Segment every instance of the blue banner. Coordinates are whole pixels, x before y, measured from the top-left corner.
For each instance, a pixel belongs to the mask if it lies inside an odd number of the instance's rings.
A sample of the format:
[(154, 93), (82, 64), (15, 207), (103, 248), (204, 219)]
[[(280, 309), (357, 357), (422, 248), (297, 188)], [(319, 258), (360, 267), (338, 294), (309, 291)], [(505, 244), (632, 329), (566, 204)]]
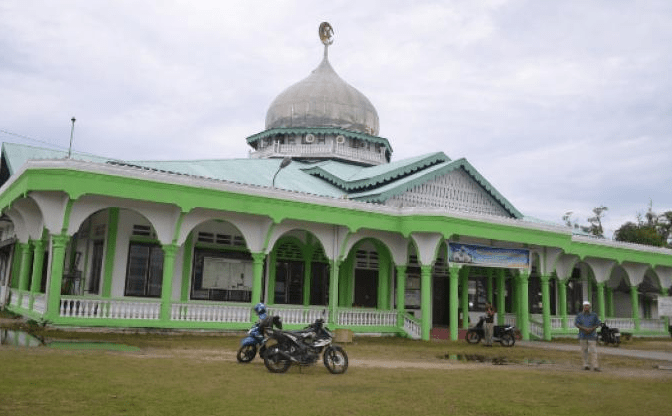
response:
[(482, 266), (508, 268), (519, 268), (521, 269), (529, 267), (529, 250), (525, 249), (516, 249), (481, 246), (451, 242), (449, 245), (449, 261), (454, 263), (467, 264), (478, 266)]

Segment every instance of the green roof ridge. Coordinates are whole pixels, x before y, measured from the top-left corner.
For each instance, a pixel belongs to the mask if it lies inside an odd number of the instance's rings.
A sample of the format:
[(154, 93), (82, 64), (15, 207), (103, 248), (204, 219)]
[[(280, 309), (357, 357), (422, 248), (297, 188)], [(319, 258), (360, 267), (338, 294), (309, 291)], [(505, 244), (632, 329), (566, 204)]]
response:
[[(443, 152), (436, 152), (377, 166), (359, 168), (353, 173), (348, 176), (341, 175), (328, 169), (333, 163), (324, 163), (304, 169), (305, 173), (320, 177), (347, 191), (362, 189), (378, 185), (382, 185), (401, 177), (406, 176), (415, 172), (440, 163), (450, 161), (450, 160)], [(335, 166), (342, 167), (341, 163)]]

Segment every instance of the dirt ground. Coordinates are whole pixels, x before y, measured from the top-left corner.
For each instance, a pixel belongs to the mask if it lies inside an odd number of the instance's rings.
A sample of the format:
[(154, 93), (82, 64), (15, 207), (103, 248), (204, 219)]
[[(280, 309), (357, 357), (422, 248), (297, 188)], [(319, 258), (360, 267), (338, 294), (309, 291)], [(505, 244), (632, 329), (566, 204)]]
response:
[[(547, 371), (567, 373), (584, 373), (583, 369), (574, 365), (559, 363), (501, 363), (488, 361), (484, 362), (469, 362), (454, 360), (437, 359), (435, 361), (421, 360), (411, 360), (397, 361), (356, 358), (349, 356), (349, 368), (367, 367), (397, 369), (426, 369), (450, 371), (470, 369), (477, 370), (489, 368), (495, 371), (527, 370), (534, 371)], [(148, 349), (133, 353), (124, 353), (140, 359), (178, 358), (197, 361), (236, 361), (236, 351), (195, 349), (181, 350)], [(610, 376), (640, 378), (654, 378), (668, 380), (672, 380), (672, 361), (668, 369), (650, 368), (652, 369), (632, 368), (602, 368), (602, 373)], [(258, 357), (253, 362), (260, 366), (262, 362)]]

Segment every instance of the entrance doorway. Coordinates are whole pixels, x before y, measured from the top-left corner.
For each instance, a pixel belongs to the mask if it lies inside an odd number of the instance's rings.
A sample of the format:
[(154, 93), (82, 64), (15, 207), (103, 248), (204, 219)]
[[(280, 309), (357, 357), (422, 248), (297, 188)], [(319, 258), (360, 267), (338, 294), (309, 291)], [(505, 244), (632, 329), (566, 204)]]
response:
[(432, 295), (433, 299), (432, 310), (432, 322), (434, 326), (449, 326), (449, 284), (448, 279), (444, 276), (433, 276), (433, 286)]
[(378, 270), (355, 269), (354, 296), (354, 306), (376, 308), (377, 307), (378, 289)]

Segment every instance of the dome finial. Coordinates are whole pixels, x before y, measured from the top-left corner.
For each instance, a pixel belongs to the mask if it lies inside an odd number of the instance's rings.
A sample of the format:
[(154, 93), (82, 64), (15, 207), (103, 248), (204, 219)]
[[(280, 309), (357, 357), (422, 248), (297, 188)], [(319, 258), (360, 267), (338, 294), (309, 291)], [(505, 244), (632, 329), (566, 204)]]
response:
[(321, 42), (325, 45), (324, 53), (325, 59), (328, 54), (328, 46), (332, 44), (334, 39), (334, 31), (331, 25), (327, 22), (322, 22), (319, 27), (318, 31)]

